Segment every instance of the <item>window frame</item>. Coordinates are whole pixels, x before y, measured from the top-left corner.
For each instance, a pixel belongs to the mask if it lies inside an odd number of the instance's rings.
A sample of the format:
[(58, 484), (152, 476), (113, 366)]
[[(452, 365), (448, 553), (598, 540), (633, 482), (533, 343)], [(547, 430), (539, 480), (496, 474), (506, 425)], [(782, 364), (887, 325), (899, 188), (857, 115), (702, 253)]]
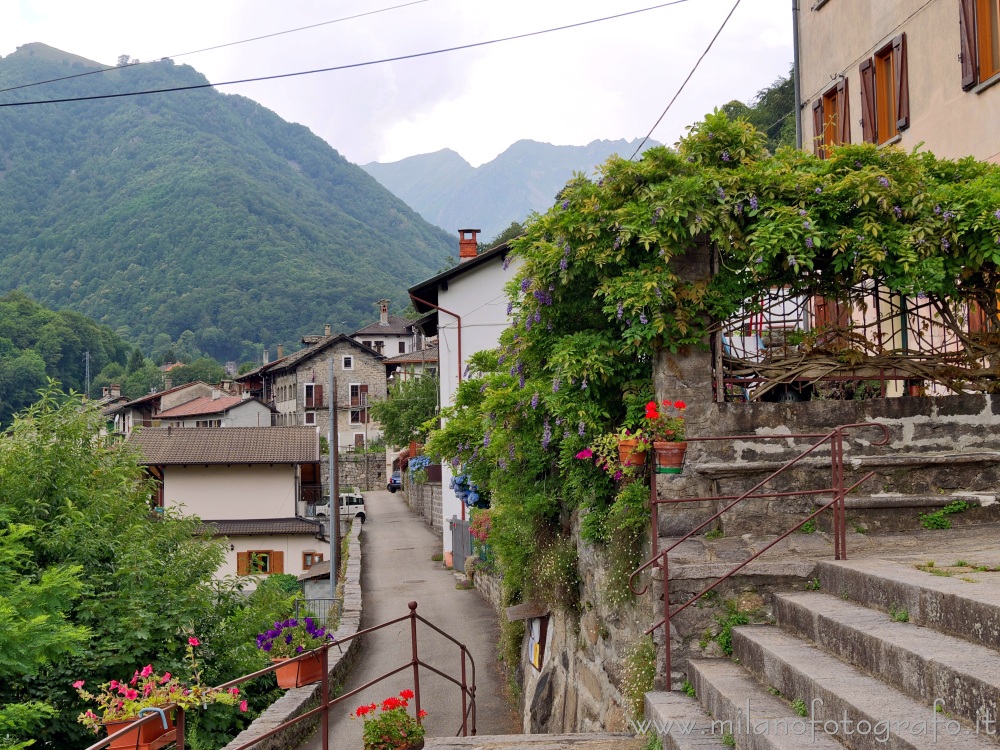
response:
[(304, 425), (309, 426), (314, 426), (317, 424), (316, 415), (316, 411), (305, 411), (304, 414)]
[(310, 551), (302, 551), (302, 570), (309, 570), (314, 565), (324, 560), (324, 554), (321, 552)]
[(834, 146), (851, 144), (851, 136), (848, 79), (844, 76), (818, 97), (813, 104), (814, 142), (814, 153), (821, 158), (828, 158), (830, 149)]
[[(975, 14), (976, 28), (975, 39), (977, 47), (976, 51), (977, 65), (977, 77), (980, 82), (985, 81), (1000, 73), (1000, 0), (976, 0)], [(984, 70), (984, 60), (987, 56), (987, 51), (990, 64), (989, 70)], [(989, 23), (983, 23), (984, 16), (989, 16)]]
[(341, 364), (343, 370), (353, 370), (353, 355), (342, 355), (342, 366)]
[(405, 354), (406, 352), (406, 342), (401, 340), (398, 344), (399, 352), (397, 353), (401, 354)]
[(862, 138), (866, 142), (882, 145), (894, 141), (910, 124), (907, 47), (906, 32), (900, 34), (875, 51), (872, 57), (864, 59), (859, 67), (861, 87), (862, 119)]

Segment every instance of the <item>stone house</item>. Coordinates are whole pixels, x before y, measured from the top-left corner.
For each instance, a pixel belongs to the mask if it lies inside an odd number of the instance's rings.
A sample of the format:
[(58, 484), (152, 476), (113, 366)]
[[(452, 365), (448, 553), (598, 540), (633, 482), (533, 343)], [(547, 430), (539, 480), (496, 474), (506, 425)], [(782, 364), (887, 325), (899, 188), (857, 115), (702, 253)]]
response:
[(389, 300), (381, 298), (378, 302), (380, 310), (379, 320), (352, 333), (351, 338), (387, 357), (409, 354), (422, 348), (423, 336), (416, 322), (397, 316), (390, 315), (388, 311)]
[(116, 433), (128, 436), (135, 427), (146, 427), (159, 426), (159, 416), (161, 412), (169, 410), (198, 398), (210, 398), (214, 390), (212, 386), (200, 381), (194, 381), (116, 405), (104, 410), (105, 415), (113, 422), (113, 428)]

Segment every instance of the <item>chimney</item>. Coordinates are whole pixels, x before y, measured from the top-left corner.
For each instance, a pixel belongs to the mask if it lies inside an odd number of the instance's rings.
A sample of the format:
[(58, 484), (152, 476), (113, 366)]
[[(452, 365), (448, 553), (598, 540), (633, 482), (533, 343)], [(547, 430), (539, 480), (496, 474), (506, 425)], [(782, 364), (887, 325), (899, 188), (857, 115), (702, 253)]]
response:
[(283, 350), (283, 344), (278, 343), (277, 348), (277, 359), (282, 359), (284, 355)]
[(331, 326), (330, 324), (326, 324), (324, 328), (324, 335), (328, 337), (331, 336)]
[(112, 398), (121, 398), (121, 385), (112, 383), (109, 388), (109, 393)]
[(269, 363), (269, 350), (264, 348), (262, 358), (262, 364), (266, 365), (267, 364)]
[(164, 390), (170, 390), (172, 387), (172, 378), (168, 375), (163, 378), (163, 386)]
[(103, 386), (102, 389), (102, 398), (107, 398), (110, 394), (110, 388), (107, 386)]
[(388, 326), (388, 312), (389, 300), (385, 299), (380, 299), (378, 302), (380, 309), (380, 325), (384, 326)]
[(218, 400), (221, 396), (222, 395), (220, 390), (218, 389), (213, 389), (211, 393), (211, 398), (214, 402), (214, 400)]
[(478, 253), (477, 244), (477, 236), (481, 229), (459, 229), (459, 263), (463, 263), (476, 257)]

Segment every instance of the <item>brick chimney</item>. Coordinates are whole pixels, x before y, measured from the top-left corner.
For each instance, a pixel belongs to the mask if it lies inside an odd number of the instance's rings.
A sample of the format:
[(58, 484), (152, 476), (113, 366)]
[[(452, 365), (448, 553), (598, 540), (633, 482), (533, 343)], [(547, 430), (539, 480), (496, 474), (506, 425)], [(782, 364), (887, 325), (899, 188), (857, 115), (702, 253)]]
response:
[(384, 326), (388, 326), (388, 315), (389, 299), (380, 299), (378, 302), (380, 309), (380, 325)]
[(109, 388), (109, 393), (112, 398), (121, 398), (121, 385), (119, 384), (112, 383)]
[(277, 348), (277, 359), (281, 359), (284, 355), (283, 350), (283, 344), (278, 343)]
[(331, 324), (326, 324), (324, 328), (324, 335), (328, 337), (331, 336)]
[(477, 241), (477, 236), (481, 229), (459, 229), (459, 263), (463, 263), (475, 258), (478, 254)]

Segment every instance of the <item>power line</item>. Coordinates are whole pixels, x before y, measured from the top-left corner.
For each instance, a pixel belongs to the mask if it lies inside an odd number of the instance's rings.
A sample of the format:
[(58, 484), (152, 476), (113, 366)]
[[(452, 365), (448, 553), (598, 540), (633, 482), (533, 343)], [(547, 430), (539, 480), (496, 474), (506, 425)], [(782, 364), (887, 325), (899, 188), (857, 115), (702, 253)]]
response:
[(630, 158), (630, 160), (634, 159), (659, 125), (669, 110), (681, 93), (699, 66), (701, 62), (710, 50), (716, 40), (723, 30), (738, 6), (742, 0), (736, 0), (734, 5), (718, 30), (712, 38), (705, 50), (698, 59), (693, 67), (675, 94), (659, 117)]
[[(161, 55), (155, 59), (177, 58), (252, 42), (350, 20), (394, 10), (430, 1), (431, 0), (413, 0), (406, 3), (317, 23), (301, 27), (222, 44), (173, 55)], [(113, 66), (61, 77), (0, 89), (0, 93), (88, 76), (121, 69), (120, 66)], [(148, 64), (153, 61), (138, 64)]]
[(121, 93), (16, 102), (0, 103), (0, 108), (97, 100), (202, 89), (247, 83), (282, 79), (322, 73), (332, 72), (425, 57), (497, 44), (585, 26), (616, 19), (684, 3), (691, 0), (671, 0), (671, 1), (639, 9), (581, 22), (479, 42), (434, 50), (324, 68), (221, 82), (190, 85)]

